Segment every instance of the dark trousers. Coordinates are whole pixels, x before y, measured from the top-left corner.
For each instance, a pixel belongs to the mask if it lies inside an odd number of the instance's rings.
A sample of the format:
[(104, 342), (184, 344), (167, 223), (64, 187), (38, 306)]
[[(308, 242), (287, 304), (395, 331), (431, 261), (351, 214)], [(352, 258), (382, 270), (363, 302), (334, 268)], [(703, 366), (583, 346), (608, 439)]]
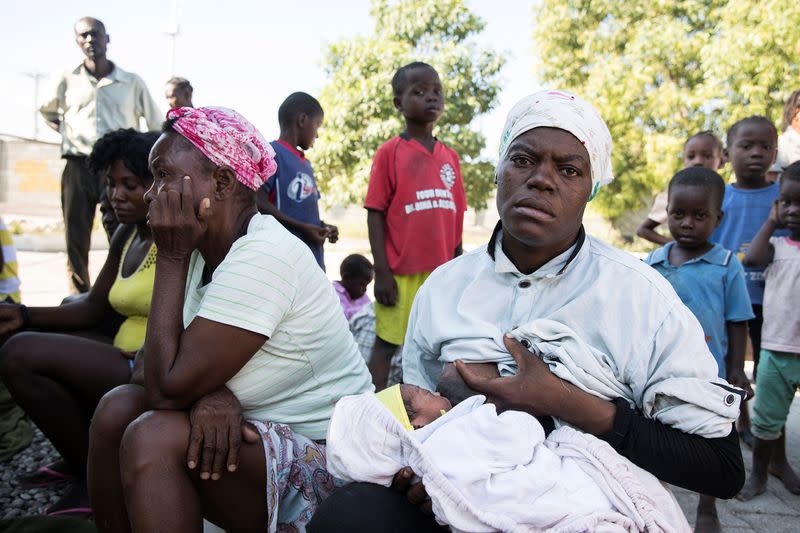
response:
[(753, 374), (753, 381), (756, 382), (758, 362), (760, 358), (761, 340), (761, 334), (763, 322), (763, 306), (760, 304), (752, 304), (752, 310), (755, 316), (756, 317), (748, 322), (748, 329), (751, 342), (753, 362), (754, 363)]
[(367, 483), (351, 483), (336, 491), (323, 502), (316, 512), (307, 528), (308, 533), (402, 533), (406, 532), (423, 533), (442, 533), (447, 530), (437, 524), (433, 517), (425, 515), (415, 506), (408, 501), (405, 495), (383, 486)]
[(90, 171), (85, 157), (68, 157), (62, 174), (61, 187), (62, 213), (64, 220), (68, 264), (67, 262), (68, 274), (73, 292), (87, 292), (90, 287), (90, 280), (88, 268), (88, 257), (91, 241), (91, 234), (97, 205), (105, 191), (101, 184), (101, 179)]

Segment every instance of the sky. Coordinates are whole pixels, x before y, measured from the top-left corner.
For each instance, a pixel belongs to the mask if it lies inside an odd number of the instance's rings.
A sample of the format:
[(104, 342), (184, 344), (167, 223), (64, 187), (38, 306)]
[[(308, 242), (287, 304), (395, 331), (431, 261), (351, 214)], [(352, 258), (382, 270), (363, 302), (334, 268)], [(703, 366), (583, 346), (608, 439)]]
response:
[[(34, 130), (34, 80), (25, 74), (41, 73), (47, 76), (40, 83), (39, 102), (52, 90), (52, 80), (58, 72), (77, 66), (83, 57), (74, 40), (73, 23), (82, 16), (92, 16), (104, 21), (110, 38), (108, 57), (122, 68), (141, 75), (157, 103), (165, 112), (164, 83), (172, 74), (188, 78), (194, 86), (194, 105), (217, 105), (235, 108), (256, 125), (268, 139), (278, 137), (277, 108), (289, 93), (302, 90), (316, 96), (327, 82), (322, 63), (326, 46), (341, 39), (372, 32), (373, 23), (369, 15), (369, 0), (304, 0), (292, 2), (269, 0), (177, 0), (179, 32), (176, 43), (174, 74), (170, 70), (168, 30), (173, 0), (141, 0), (132, 3), (113, 0), (28, 0), (3, 9), (3, 31), (0, 36), (3, 53), (0, 59), (0, 133), (32, 137)], [(486, 155), (495, 154), (506, 113), (518, 99), (539, 88), (534, 72), (533, 0), (467, 0), (467, 5), (487, 22), (485, 31), (475, 39), (478, 45), (506, 54), (507, 62), (501, 74), (503, 87), (497, 108), (474, 122), (487, 138)], [(38, 118), (39, 139), (56, 141), (60, 138)]]

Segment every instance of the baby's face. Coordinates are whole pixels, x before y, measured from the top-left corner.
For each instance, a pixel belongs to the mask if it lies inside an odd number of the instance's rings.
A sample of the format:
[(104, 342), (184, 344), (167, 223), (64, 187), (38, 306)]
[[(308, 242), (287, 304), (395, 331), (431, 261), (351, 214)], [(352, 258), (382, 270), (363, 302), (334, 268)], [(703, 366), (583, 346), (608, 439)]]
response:
[(401, 395), (405, 403), (411, 407), (407, 409), (411, 425), (416, 429), (423, 427), (441, 416), (452, 408), (450, 401), (437, 393), (433, 393), (425, 389), (412, 385), (405, 384), (401, 386)]

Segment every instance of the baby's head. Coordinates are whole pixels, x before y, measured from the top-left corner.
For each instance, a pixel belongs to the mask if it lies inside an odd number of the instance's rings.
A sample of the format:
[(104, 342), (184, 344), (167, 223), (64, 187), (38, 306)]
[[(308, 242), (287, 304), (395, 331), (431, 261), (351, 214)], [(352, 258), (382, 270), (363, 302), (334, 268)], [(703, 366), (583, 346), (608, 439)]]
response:
[(376, 396), (399, 421), (403, 424), (406, 429), (418, 429), (428, 424), (450, 410), (452, 406), (448, 399), (438, 394), (413, 385), (402, 384), (390, 387), (376, 394)]

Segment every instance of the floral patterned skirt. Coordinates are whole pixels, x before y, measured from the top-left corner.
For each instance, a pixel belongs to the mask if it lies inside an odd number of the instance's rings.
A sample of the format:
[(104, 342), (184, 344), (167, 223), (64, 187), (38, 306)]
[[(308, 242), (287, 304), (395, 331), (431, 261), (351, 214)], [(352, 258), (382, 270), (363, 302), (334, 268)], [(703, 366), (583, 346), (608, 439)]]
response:
[(329, 473), (326, 467), (325, 445), (298, 434), (289, 427), (279, 423), (251, 421), (260, 433), (264, 447), (266, 462), (266, 491), (269, 533), (303, 533), (316, 510), (323, 500), (344, 484)]

